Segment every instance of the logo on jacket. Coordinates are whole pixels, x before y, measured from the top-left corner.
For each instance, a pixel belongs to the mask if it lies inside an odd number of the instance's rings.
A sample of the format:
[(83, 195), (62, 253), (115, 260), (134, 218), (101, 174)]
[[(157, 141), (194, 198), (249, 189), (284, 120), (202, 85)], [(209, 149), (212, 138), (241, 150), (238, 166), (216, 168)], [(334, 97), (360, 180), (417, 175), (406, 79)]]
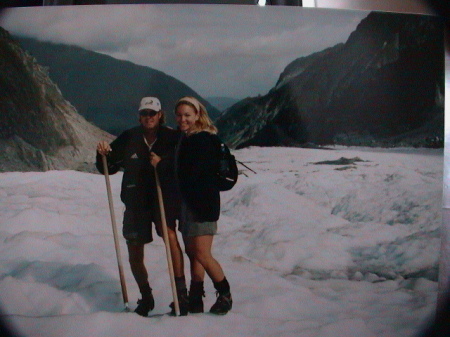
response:
[(138, 159), (138, 157), (136, 153), (135, 153), (129, 158), (134, 159)]

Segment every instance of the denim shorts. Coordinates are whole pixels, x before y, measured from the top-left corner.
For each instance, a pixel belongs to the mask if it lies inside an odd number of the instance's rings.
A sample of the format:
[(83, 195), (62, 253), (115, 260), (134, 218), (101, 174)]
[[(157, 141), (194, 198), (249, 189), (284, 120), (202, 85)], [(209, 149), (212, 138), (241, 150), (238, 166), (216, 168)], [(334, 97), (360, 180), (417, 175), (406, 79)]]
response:
[(217, 235), (217, 221), (207, 222), (202, 222), (196, 221), (194, 215), (189, 209), (183, 201), (181, 207), (181, 216), (179, 228), (180, 231), (184, 237), (192, 237), (206, 235)]
[(182, 223), (180, 227), (181, 234), (185, 237), (192, 237), (206, 235), (216, 235), (217, 233), (217, 222), (215, 221), (213, 222), (192, 222)]

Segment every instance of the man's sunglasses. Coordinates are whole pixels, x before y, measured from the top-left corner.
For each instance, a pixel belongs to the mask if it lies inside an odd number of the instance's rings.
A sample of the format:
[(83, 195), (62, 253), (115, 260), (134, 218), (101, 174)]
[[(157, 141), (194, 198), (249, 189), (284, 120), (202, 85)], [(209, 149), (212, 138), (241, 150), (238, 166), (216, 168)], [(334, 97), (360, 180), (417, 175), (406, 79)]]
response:
[(143, 110), (139, 112), (139, 115), (142, 116), (146, 117), (147, 116), (151, 117), (155, 116), (158, 112), (153, 110)]

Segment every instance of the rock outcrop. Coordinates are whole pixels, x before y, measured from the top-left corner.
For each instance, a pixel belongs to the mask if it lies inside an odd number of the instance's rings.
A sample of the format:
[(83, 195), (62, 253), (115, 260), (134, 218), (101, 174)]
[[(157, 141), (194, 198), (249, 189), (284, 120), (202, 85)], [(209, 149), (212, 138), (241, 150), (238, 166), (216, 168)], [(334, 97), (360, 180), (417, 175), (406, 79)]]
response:
[(95, 153), (95, 146), (99, 140), (111, 141), (114, 137), (91, 124), (78, 114), (75, 108), (63, 98), (59, 89), (49, 78), (47, 69), (43, 67), (14, 41), (6, 30), (0, 27), (0, 156), (0, 171), (41, 171), (55, 169), (76, 169), (85, 162), (93, 162)]

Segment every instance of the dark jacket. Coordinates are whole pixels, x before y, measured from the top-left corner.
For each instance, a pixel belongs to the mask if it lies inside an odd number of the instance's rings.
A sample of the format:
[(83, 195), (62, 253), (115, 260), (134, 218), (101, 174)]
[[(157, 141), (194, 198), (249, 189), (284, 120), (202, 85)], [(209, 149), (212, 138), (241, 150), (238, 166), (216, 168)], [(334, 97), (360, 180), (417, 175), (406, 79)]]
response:
[[(143, 128), (139, 126), (124, 132), (110, 144), (112, 150), (107, 156), (108, 170), (110, 174), (114, 174), (121, 169), (124, 170), (121, 188), (121, 199), (127, 208), (139, 210), (149, 210), (153, 211), (158, 202), (157, 197), (155, 175), (154, 169), (150, 162), (150, 152), (144, 140)], [(172, 207), (172, 211), (176, 211), (180, 202), (180, 197), (175, 179), (174, 166), (174, 161), (175, 149), (178, 143), (181, 132), (168, 128), (164, 126), (160, 126), (157, 135), (157, 139), (151, 150), (162, 158), (157, 167), (166, 210)], [(103, 174), (103, 166), (101, 156), (97, 154), (96, 167)]]
[(212, 137), (216, 136), (204, 131), (183, 138), (178, 149), (177, 166), (177, 173), (181, 194), (183, 199), (191, 211), (194, 215), (196, 220), (200, 222), (211, 221), (218, 221), (220, 213), (220, 197), (219, 190), (216, 183), (216, 173), (218, 169), (219, 161), (218, 152)]

